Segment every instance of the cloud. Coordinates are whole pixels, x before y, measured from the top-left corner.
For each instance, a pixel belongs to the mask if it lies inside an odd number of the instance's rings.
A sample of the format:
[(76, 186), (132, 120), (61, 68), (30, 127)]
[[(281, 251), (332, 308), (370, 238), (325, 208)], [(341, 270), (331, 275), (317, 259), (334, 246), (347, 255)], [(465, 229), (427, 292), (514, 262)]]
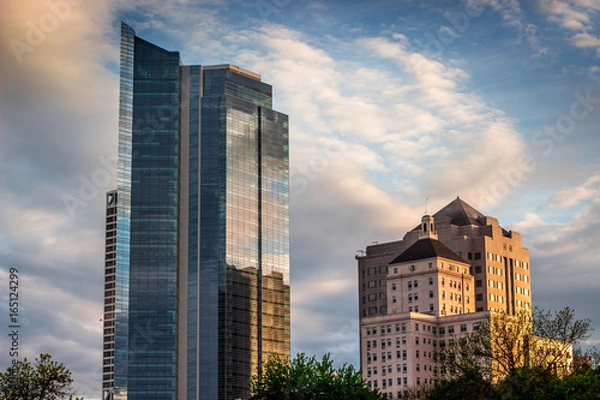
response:
[[(600, 326), (600, 322), (597, 318), (597, 305), (600, 301), (600, 281), (599, 277), (600, 263), (595, 255), (597, 243), (600, 239), (600, 177), (596, 171), (581, 184), (560, 191), (553, 195), (548, 202), (548, 206), (540, 209), (539, 213), (528, 213), (524, 221), (514, 224), (511, 228), (520, 231), (524, 239), (524, 243), (530, 250), (532, 277), (532, 289), (534, 304), (542, 305), (547, 309), (559, 309), (568, 305), (576, 309), (578, 318), (592, 318), (591, 325), (596, 331)], [(598, 343), (597, 334), (586, 345)]]
[(600, 39), (588, 33), (590, 31), (594, 29), (594, 17), (600, 9), (600, 3), (594, 1), (584, 0), (544, 0), (539, 3), (540, 10), (548, 16), (548, 20), (571, 32), (579, 32), (569, 39), (569, 42), (576, 47), (583, 48), (594, 47), (598, 52), (600, 56)]
[(539, 214), (533, 213), (527, 213), (525, 216), (525, 220), (517, 222), (511, 225), (511, 230), (520, 231), (524, 230), (528, 230), (545, 225), (544, 221), (542, 219)]
[(558, 209), (575, 206), (588, 199), (599, 197), (600, 191), (600, 174), (596, 174), (587, 179), (585, 183), (579, 186), (563, 190), (555, 194), (550, 201), (549, 208), (554, 209)]
[(600, 265), (595, 254), (598, 241), (600, 240), (600, 200), (594, 197), (579, 213), (563, 224), (546, 224), (523, 228), (522, 236), (527, 238), (531, 258), (533, 299), (535, 304), (543, 304), (545, 308), (559, 309), (569, 305), (576, 309), (578, 318), (592, 317), (592, 327), (597, 330), (600, 326), (600, 322), (597, 318), (597, 305), (600, 301), (600, 281), (599, 277)]
[(600, 38), (594, 36), (587, 33), (579, 33), (571, 38), (570, 42), (577, 47), (584, 48), (591, 47), (596, 48), (600, 48)]
[(539, 3), (541, 10), (547, 14), (550, 21), (558, 24), (564, 28), (571, 30), (587, 30), (591, 28), (591, 14), (595, 11), (599, 10), (600, 6), (596, 3), (592, 1), (575, 1), (553, 0), (544, 0)]
[[(58, 210), (57, 203), (61, 205), (61, 194), (78, 192), (80, 184), (78, 179), (82, 176), (90, 180), (95, 172), (104, 167), (100, 158), (114, 153), (116, 146), (116, 136), (107, 133), (117, 130), (116, 114), (118, 103), (118, 79), (104, 66), (118, 61), (118, 52), (111, 45), (102, 19), (111, 17), (105, 3), (71, 5), (65, 0), (55, 2), (29, 2), (26, 6), (12, 1), (3, 8), (3, 30), (8, 39), (1, 44), (3, 74), (11, 78), (4, 79), (0, 89), (2, 98), (11, 100), (3, 102), (1, 123), (3, 138), (0, 154), (11, 175), (9, 187), (16, 192), (21, 203)], [(28, 52), (15, 54), (10, 44), (13, 40), (27, 44)], [(50, 4), (64, 4), (64, 17), (57, 17)], [(57, 22), (53, 29), (43, 28), (46, 20)], [(42, 33), (36, 42), (30, 38), (37, 29)], [(44, 203), (39, 201), (40, 193), (46, 196)], [(112, 183), (104, 182), (103, 189)], [(67, 212), (63, 204), (62, 211)]]
[[(319, 332), (319, 335), (315, 335), (305, 334), (299, 337), (294, 337), (294, 345), (292, 351), (292, 355), (303, 352), (310, 356), (315, 355), (319, 357), (325, 354), (329, 353), (338, 367), (345, 363), (352, 364), (358, 369), (359, 360), (358, 359), (359, 350), (358, 341), (358, 318), (350, 318), (346, 315), (342, 316), (331, 314), (330, 309), (322, 311), (317, 311), (314, 309), (306, 309), (297, 307), (294, 311), (292, 322), (293, 326), (301, 327), (302, 333), (315, 332)], [(339, 304), (340, 307), (347, 309), (347, 304)], [(313, 349), (318, 349), (319, 353), (314, 353)], [(355, 315), (359, 315), (357, 309)]]
[[(101, 327), (98, 320), (102, 313), (102, 243), (104, 191), (112, 189), (115, 182), (114, 165), (102, 161), (116, 151), (118, 92), (118, 76), (109, 69), (118, 63), (118, 48), (114, 40), (110, 4), (106, 2), (53, 1), (6, 2), (3, 6), (2, 18), (3, 40), (0, 47), (3, 78), (0, 86), (2, 145), (0, 151), (3, 174), (0, 223), (5, 228), (0, 235), (0, 282), (7, 282), (5, 272), (13, 265), (20, 271), (22, 355), (32, 360), (41, 352), (47, 352), (73, 372), (77, 392), (87, 398), (98, 398), (101, 372)], [(71, 215), (63, 200), (64, 194), (80, 199), (79, 207)], [(0, 365), (9, 365), (8, 352), (1, 352)], [(1, 335), (0, 347), (7, 349), (7, 335)], [(87, 180), (91, 183), (84, 191), (82, 182)], [(3, 300), (0, 313), (7, 315)]]
[(292, 323), (293, 351), (319, 355), (330, 352), (337, 363), (348, 362), (358, 366), (358, 336), (357, 279), (356, 262), (353, 258), (357, 251), (376, 240), (381, 241), (397, 239), (419, 221), (414, 218), (416, 210), (408, 206), (400, 199), (395, 199), (370, 181), (362, 164), (353, 158), (336, 154), (312, 181), (308, 182), (303, 191), (291, 191), (291, 236)]
[[(477, 95), (469, 91), (470, 76), (453, 61), (444, 64), (423, 54), (411, 50), (409, 39), (404, 35), (388, 37), (358, 37), (351, 43), (342, 45), (337, 41), (329, 43), (327, 38), (316, 39), (279, 24), (265, 22), (251, 28), (231, 31), (225, 36), (218, 36), (225, 28), (218, 23), (212, 33), (200, 43), (209, 49), (217, 40), (238, 65), (263, 73), (263, 78), (275, 87), (275, 107), (293, 116), (292, 146), (292, 169), (308, 168), (317, 159), (343, 153), (343, 157), (354, 157), (380, 184), (392, 182), (402, 186), (390, 192), (424, 198), (431, 194), (440, 195), (450, 188), (455, 192), (471, 190), (474, 195), (483, 189), (472, 189), (472, 181), (485, 183), (497, 175), (498, 164), (507, 164), (521, 156), (523, 149), (519, 133), (514, 129), (512, 121), (499, 110), (489, 106)], [(421, 193), (411, 184), (406, 184), (410, 177), (422, 179)], [(364, 62), (364, 54), (370, 54), (378, 63)], [(396, 170), (396, 176), (387, 178), (385, 172)], [(503, 148), (503, 154), (496, 152), (499, 147)], [(491, 203), (501, 200), (499, 195)]]
[(492, 8), (493, 10), (501, 13), (504, 23), (509, 26), (521, 29), (523, 25), (524, 12), (521, 8), (519, 1), (515, 0), (479, 0), (475, 1), (469, 0), (466, 2), (472, 6), (470, 7), (481, 7), (482, 5), (486, 5)]
[(599, 78), (600, 76), (600, 67), (598, 66), (590, 66), (587, 71), (587, 75), (593, 79), (598, 80), (600, 80)]
[[(409, 138), (401, 134), (392, 135), (385, 148), (390, 154), (386, 157), (392, 160), (400, 160), (404, 165), (413, 160), (413, 168), (409, 168), (409, 173), (413, 172), (423, 180), (428, 188), (437, 188), (433, 195), (458, 191), (468, 198), (475, 199), (481, 197), (481, 192), (487, 190), (487, 186), (498, 177), (498, 165), (508, 165), (508, 160), (516, 160), (523, 156), (524, 147), (519, 134), (515, 130), (512, 122), (498, 110), (488, 106), (483, 99), (468, 91), (468, 75), (461, 69), (443, 64), (418, 53), (413, 53), (402, 43), (395, 43), (383, 38), (361, 39), (362, 48), (380, 58), (394, 60), (412, 79), (407, 79), (404, 89), (405, 96), (396, 98), (400, 110), (410, 101), (410, 115), (404, 120), (414, 128), (424, 127)], [(421, 121), (436, 123), (433, 130), (427, 129)], [(499, 148), (503, 148), (503, 154), (497, 153)]]
[[(50, 353), (54, 360), (63, 363), (72, 372), (78, 394), (88, 398), (97, 394), (98, 377), (100, 377), (102, 325), (98, 318), (102, 316), (98, 301), (99, 296), (85, 297), (79, 292), (57, 287), (57, 274), (47, 279), (35, 275), (35, 271), (29, 271), (26, 266), (14, 265), (18, 270), (18, 282), (19, 304), (18, 310), (19, 334), (18, 359), (28, 358), (31, 362), (41, 353)], [(8, 315), (8, 295), (4, 294), (0, 307), (1, 315)], [(8, 266), (2, 265), (0, 272), (0, 282), (8, 282)], [(0, 345), (7, 350), (10, 346), (7, 335), (2, 335)], [(9, 365), (8, 352), (2, 356), (2, 365)], [(68, 275), (62, 275), (61, 278), (67, 279)], [(98, 293), (102, 290), (94, 290)]]
[(518, 0), (466, 0), (467, 7), (479, 9), (485, 6), (489, 7), (496, 12), (500, 13), (504, 25), (517, 30), (519, 35), (518, 37), (519, 41), (523, 36), (534, 52), (534, 56), (541, 56), (546, 55), (549, 51), (547, 47), (542, 45), (542, 41), (538, 35), (538, 27), (534, 24), (527, 21), (527, 17)]
[(541, 56), (549, 53), (549, 49), (541, 44), (541, 40), (537, 33), (538, 29), (536, 25), (529, 23), (525, 28), (527, 40), (534, 51), (536, 55)]

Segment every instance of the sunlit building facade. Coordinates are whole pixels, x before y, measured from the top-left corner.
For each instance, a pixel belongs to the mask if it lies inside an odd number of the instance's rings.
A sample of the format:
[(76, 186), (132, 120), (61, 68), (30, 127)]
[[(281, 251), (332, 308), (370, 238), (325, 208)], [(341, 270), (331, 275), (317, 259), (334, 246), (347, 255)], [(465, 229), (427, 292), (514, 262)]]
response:
[(520, 233), (503, 229), (496, 219), (482, 214), (461, 199), (457, 198), (434, 214), (423, 216), (419, 225), (404, 235), (403, 240), (372, 245), (356, 257), (358, 265), (361, 369), (369, 385), (388, 394), (388, 398), (402, 398), (432, 383), (437, 372), (433, 356), (440, 343), (454, 339), (474, 330), (495, 311), (512, 315), (531, 310), (530, 274), (528, 249), (522, 246)]
[(260, 75), (229, 64), (212, 66), (183, 66), (178, 53), (167, 51), (138, 37), (128, 25), (122, 23), (118, 187), (114, 194), (116, 215), (114, 259), (114, 275), (105, 290), (114, 290), (114, 297), (106, 297), (103, 378), (104, 399), (189, 399), (228, 400), (249, 398), (250, 378), (257, 373), (260, 363), (272, 353), (288, 358), (290, 349), (288, 117), (272, 109), (272, 87), (261, 81)]

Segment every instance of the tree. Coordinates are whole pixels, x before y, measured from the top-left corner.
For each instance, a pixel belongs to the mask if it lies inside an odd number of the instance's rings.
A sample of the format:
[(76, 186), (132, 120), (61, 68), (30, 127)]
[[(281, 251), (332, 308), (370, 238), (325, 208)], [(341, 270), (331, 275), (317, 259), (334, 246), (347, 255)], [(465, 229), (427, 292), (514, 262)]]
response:
[[(26, 357), (23, 361), (17, 361), (3, 373), (0, 373), (0, 398), (4, 400), (48, 400), (63, 399), (67, 398), (71, 399), (74, 394), (72, 386), (73, 380), (71, 376), (71, 372), (61, 363), (52, 360), (50, 354), (40, 354), (33, 367)], [(74, 400), (83, 400), (78, 398)]]
[(430, 393), (432, 400), (435, 392), (442, 384), (457, 392), (463, 386), (466, 390), (463, 396), (470, 396), (474, 393), (468, 391), (468, 387), (483, 388), (494, 388), (495, 394), (490, 392), (481, 398), (522, 399), (552, 398), (551, 393), (564, 377), (573, 372), (573, 346), (589, 337), (590, 319), (576, 320), (574, 311), (569, 306), (554, 313), (535, 308), (532, 313), (524, 310), (513, 316), (503, 312), (492, 312), (487, 320), (482, 321), (479, 329), (469, 333), (462, 337), (440, 342), (435, 357), (438, 364), (438, 383)]
[(573, 354), (573, 348), (580, 342), (588, 338), (590, 329), (590, 319), (575, 320), (575, 311), (568, 306), (560, 310), (554, 312), (542, 310), (536, 307), (533, 313), (533, 335), (530, 342), (532, 356), (530, 361), (533, 366), (554, 369), (559, 373), (568, 373), (572, 367), (571, 363), (565, 363), (565, 356), (571, 358)]
[(560, 384), (560, 378), (551, 370), (536, 366), (534, 367), (526, 367), (516, 368), (510, 375), (506, 377), (495, 386), (495, 390), (500, 399), (513, 400), (527, 399), (528, 400), (543, 400), (552, 399), (551, 395), (556, 387)]
[(573, 368), (575, 372), (581, 372), (600, 367), (600, 350), (595, 346), (588, 348), (584, 351), (580, 346), (576, 346), (573, 351)]
[(437, 383), (426, 391), (426, 400), (495, 400), (500, 398), (495, 393), (492, 383), (484, 378), (477, 369), (471, 369), (462, 372), (460, 375), (447, 379), (442, 380)]
[(387, 397), (376, 390), (371, 390), (362, 377), (360, 371), (355, 370), (353, 366), (346, 364), (336, 370), (329, 354), (324, 355), (321, 362), (314, 357), (309, 358), (303, 353), (299, 353), (293, 361), (285, 362), (275, 355), (270, 356), (263, 366), (260, 377), (253, 377), (251, 391), (253, 395), (252, 400), (383, 400)]
[(513, 316), (503, 312), (492, 312), (487, 320), (483, 321), (479, 329), (470, 333), (459, 339), (448, 341), (436, 354), (443, 369), (460, 372), (474, 368), (478, 369), (483, 377), (498, 379), (515, 374), (522, 368), (538, 368), (555, 371), (557, 373), (567, 373), (571, 367), (572, 353), (573, 346), (589, 337), (590, 319), (576, 320), (574, 311), (568, 307), (554, 313), (542, 310), (536, 307), (532, 313), (523, 310)]
[(597, 400), (600, 396), (600, 369), (593, 370), (592, 368), (579, 369), (577, 372), (564, 378), (561, 384), (556, 387), (553, 399), (558, 399)]

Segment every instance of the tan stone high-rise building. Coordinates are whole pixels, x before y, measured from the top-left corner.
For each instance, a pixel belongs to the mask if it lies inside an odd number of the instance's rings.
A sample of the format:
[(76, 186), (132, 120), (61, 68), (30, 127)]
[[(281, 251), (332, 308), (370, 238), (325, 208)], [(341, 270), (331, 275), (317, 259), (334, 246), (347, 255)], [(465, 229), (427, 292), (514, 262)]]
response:
[(509, 314), (531, 309), (529, 257), (527, 248), (522, 247), (520, 233), (506, 230), (499, 225), (497, 219), (484, 215), (458, 198), (431, 216), (422, 217), (421, 224), (406, 234), (402, 240), (368, 246), (365, 253), (358, 257), (361, 366), (364, 376), (371, 386), (389, 394), (390, 398), (399, 398), (411, 388), (431, 383), (435, 367), (432, 356), (439, 341), (458, 336), (474, 329), (489, 315), (488, 311), (503, 311)]

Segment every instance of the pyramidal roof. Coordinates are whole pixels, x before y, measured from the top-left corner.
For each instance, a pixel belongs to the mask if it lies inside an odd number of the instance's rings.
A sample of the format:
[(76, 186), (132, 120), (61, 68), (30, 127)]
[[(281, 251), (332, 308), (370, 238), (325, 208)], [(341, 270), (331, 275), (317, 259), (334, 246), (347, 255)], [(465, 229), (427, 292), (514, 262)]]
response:
[(455, 197), (457, 198), (432, 216), (436, 219), (443, 217), (448, 217), (452, 218), (452, 224), (460, 226), (467, 225), (476, 225), (483, 226), (485, 223), (485, 215), (484, 215), (463, 201), (460, 197)]
[(465, 261), (445, 245), (436, 239), (426, 238), (419, 240), (409, 247), (392, 261), (389, 263), (392, 264), (414, 261), (436, 257), (441, 257), (455, 261), (464, 263)]
[[(480, 226), (485, 226), (485, 215), (468, 204), (458, 197), (457, 198), (441, 209), (433, 215), (436, 222), (440, 221), (445, 217), (451, 217), (451, 224), (459, 226), (471, 225)], [(420, 231), (420, 225), (411, 230), (414, 231)]]
[(450, 217), (453, 225), (463, 226), (466, 225), (472, 225), (483, 226), (485, 223), (485, 215), (480, 212), (468, 204), (458, 197), (457, 198), (434, 214), (434, 219), (439, 220), (443, 217)]

